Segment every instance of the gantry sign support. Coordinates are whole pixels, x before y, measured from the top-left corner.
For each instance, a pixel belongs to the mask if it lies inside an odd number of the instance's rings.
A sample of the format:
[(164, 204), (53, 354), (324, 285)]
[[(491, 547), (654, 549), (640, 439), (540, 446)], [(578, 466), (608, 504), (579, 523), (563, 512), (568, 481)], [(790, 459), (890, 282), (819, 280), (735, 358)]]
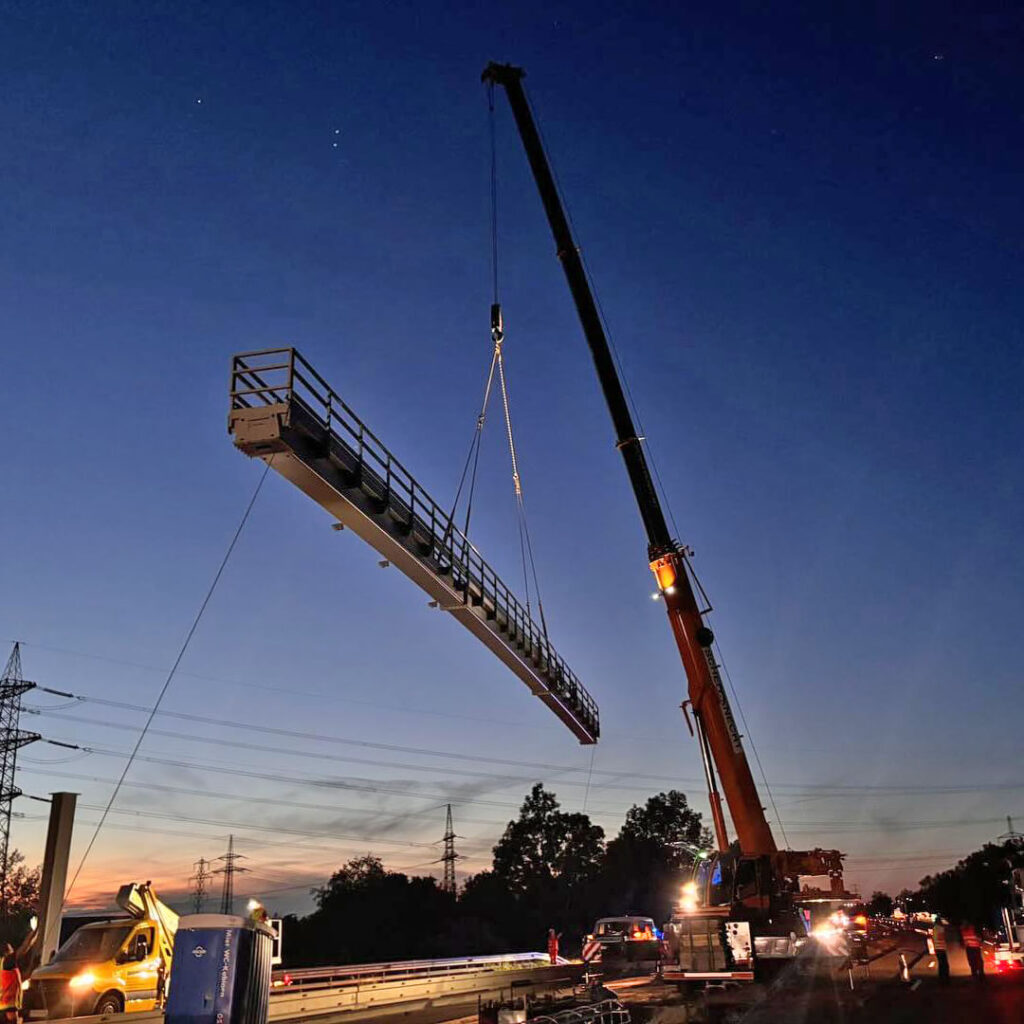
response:
[(439, 505), (294, 348), (237, 354), (232, 362), (230, 428), (236, 446), (247, 455), (261, 458), (383, 555), (384, 564), (394, 565), (421, 587), (438, 607), (450, 613), (505, 663), (561, 719), (584, 745), (596, 742), (600, 730), (597, 705), (526, 610)]

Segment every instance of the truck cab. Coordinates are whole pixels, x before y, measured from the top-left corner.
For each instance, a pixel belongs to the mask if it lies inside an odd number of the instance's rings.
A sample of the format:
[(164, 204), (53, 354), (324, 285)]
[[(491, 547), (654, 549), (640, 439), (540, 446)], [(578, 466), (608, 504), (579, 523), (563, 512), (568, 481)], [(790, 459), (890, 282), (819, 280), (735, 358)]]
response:
[(51, 1019), (85, 1015), (154, 1010), (163, 1005), (178, 915), (159, 901), (149, 886), (133, 883), (122, 887), (118, 894), (118, 904), (128, 913), (128, 917), (85, 925), (74, 932), (49, 961), (34, 971), (25, 992), (26, 1017)]
[(661, 945), (654, 920), (649, 917), (634, 915), (623, 915), (618, 917), (601, 918), (595, 924), (592, 934), (585, 937), (585, 942), (596, 942), (600, 944), (602, 960), (622, 959), (629, 961), (660, 960)]

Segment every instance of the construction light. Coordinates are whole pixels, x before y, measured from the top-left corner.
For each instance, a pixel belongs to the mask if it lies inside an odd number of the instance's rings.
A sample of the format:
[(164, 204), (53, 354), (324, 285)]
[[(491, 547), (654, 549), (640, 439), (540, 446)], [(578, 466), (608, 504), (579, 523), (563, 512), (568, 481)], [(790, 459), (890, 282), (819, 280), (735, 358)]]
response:
[(661, 592), (655, 592), (651, 594), (651, 600), (657, 601), (661, 599)]
[(665, 556), (650, 563), (650, 567), (657, 579), (659, 587), (663, 590), (667, 590), (676, 583), (677, 576), (675, 567), (671, 556)]
[(259, 901), (253, 898), (248, 901), (247, 905), (247, 909), (250, 913), (258, 909), (261, 905)]
[(668, 595), (673, 595), (676, 591), (675, 585), (670, 585), (664, 589), (664, 593)]

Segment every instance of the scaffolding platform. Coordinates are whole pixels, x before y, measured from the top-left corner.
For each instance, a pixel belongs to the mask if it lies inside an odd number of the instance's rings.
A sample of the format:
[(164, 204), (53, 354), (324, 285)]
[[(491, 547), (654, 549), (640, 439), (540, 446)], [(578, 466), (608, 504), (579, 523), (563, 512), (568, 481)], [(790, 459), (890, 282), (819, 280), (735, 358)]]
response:
[(583, 745), (597, 742), (600, 721), (596, 703), (546, 638), (544, 632), (453, 521), (392, 454), (293, 347), (237, 354), (232, 360), (229, 429), (236, 446), (247, 455), (264, 460), (421, 587), (444, 610), (450, 613), (505, 663), (575, 734)]

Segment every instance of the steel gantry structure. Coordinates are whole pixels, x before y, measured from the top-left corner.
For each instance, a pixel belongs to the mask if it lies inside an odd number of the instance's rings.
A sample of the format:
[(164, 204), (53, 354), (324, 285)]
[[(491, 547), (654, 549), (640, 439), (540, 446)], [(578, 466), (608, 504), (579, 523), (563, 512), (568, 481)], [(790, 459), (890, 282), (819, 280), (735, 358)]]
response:
[(260, 458), (334, 516), (340, 528), (349, 528), (383, 555), (383, 564), (395, 566), (422, 588), (436, 606), (449, 613), (501, 659), (572, 731), (583, 745), (597, 742), (600, 718), (595, 701), (549, 641), (546, 630), (531, 615), (455, 523), (451, 513), (440, 506), (383, 443), (293, 347), (238, 354), (232, 360), (229, 425), (236, 446), (247, 455)]

